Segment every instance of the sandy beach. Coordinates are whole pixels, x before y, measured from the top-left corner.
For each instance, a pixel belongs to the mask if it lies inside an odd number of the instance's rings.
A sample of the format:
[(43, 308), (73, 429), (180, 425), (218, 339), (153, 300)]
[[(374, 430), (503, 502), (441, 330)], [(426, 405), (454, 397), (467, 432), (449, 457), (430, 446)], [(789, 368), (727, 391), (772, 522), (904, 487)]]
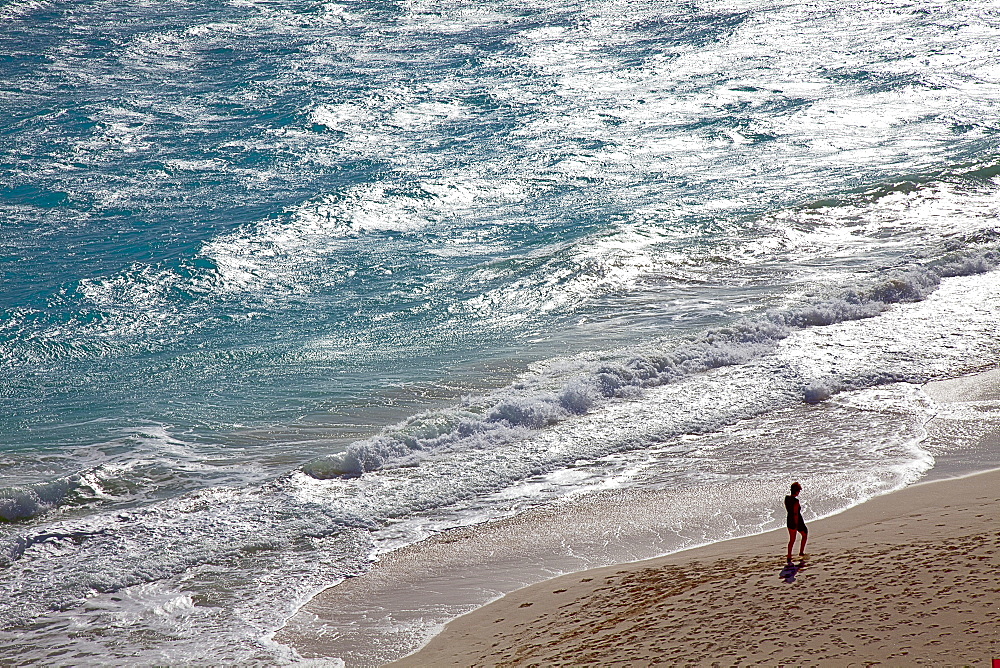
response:
[(524, 588), (452, 622), (423, 649), (392, 666), (615, 665), (874, 665), (985, 665), (1000, 654), (1000, 470), (972, 476), (916, 485), (811, 524), (807, 558), (786, 564), (783, 552), (788, 535), (782, 530), (708, 546), (652, 560), (569, 575)]
[[(457, 530), (385, 556), (373, 572), (326, 590), (306, 604), (274, 638), (297, 649), (305, 658), (344, 656), (348, 665), (436, 666), (569, 665), (985, 665), (1000, 654), (1000, 431), (990, 415), (1000, 395), (1000, 369), (923, 386), (940, 410), (927, 426), (926, 447), (949, 455), (938, 458), (926, 481), (874, 498), (838, 514), (811, 521), (807, 558), (786, 563), (787, 534), (784, 528), (698, 547), (651, 559), (618, 555), (615, 566), (573, 568), (573, 562), (558, 563), (567, 575), (546, 578), (543, 573), (555, 563), (553, 545), (601, 525), (624, 526), (630, 519), (652, 532), (630, 534), (624, 545), (654, 539), (659, 514), (669, 513), (679, 497), (618, 496), (572, 515), (535, 513), (508, 521)], [(418, 652), (400, 659), (400, 645), (418, 646), (422, 640), (404, 636), (414, 621), (464, 606), (464, 610)], [(962, 449), (946, 448), (959, 431), (974, 435)], [(613, 545), (606, 534), (594, 539)], [(801, 498), (810, 503), (808, 485)]]

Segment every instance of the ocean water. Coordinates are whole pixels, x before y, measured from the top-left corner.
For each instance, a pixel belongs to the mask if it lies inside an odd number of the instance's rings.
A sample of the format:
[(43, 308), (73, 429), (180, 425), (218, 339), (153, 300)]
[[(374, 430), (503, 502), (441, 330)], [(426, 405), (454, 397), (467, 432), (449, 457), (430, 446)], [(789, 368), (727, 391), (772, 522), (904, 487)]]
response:
[[(940, 458), (960, 462), (982, 434), (955, 428), (943, 442), (928, 439), (928, 422), (942, 412), (920, 384), (992, 367), (1000, 350), (1000, 10), (988, 3), (885, 2), (401, 1), (316, 2), (233, 0), (222, 3), (1, 0), (0, 25), (0, 662), (43, 665), (285, 663), (303, 659), (271, 636), (314, 592), (369, 569), (378, 556), (450, 529), (543, 511), (617, 490), (648, 490), (687, 497), (727, 489), (669, 522), (657, 552), (780, 526), (780, 495), (791, 479), (802, 479), (811, 517), (829, 513), (926, 476)], [(968, 409), (986, 420), (1000, 420), (1000, 407), (981, 402)]]

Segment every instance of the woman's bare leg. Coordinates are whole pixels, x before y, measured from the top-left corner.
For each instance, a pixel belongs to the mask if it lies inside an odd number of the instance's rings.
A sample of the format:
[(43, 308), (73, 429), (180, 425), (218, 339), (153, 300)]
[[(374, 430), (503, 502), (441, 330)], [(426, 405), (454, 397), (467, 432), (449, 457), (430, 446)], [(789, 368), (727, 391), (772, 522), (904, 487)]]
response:
[[(806, 544), (808, 536), (808, 533), (803, 531), (798, 531), (801, 535), (801, 539), (799, 555), (804, 557), (805, 553)], [(794, 543), (794, 536), (793, 541)], [(790, 552), (789, 557), (790, 559)]]
[(797, 533), (795, 529), (790, 528), (788, 529), (789, 535), (789, 539), (787, 551), (787, 558), (790, 563), (792, 556), (792, 550), (796, 537), (796, 533)]

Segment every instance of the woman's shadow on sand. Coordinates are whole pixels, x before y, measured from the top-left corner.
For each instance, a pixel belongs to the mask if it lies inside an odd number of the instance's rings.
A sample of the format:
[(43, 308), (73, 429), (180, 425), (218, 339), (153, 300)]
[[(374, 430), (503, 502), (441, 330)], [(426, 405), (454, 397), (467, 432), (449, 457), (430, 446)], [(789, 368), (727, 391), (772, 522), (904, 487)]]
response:
[(791, 583), (795, 581), (797, 575), (802, 569), (806, 568), (806, 564), (805, 560), (801, 560), (796, 564), (790, 561), (787, 562), (779, 574), (779, 578), (783, 579), (787, 583)]

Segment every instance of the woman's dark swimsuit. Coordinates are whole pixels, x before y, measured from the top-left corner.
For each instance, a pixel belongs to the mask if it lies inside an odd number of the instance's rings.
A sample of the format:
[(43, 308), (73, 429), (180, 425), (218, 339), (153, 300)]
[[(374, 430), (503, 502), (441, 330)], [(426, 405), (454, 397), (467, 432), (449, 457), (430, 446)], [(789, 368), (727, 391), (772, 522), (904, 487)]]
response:
[(786, 524), (788, 529), (792, 529), (804, 533), (808, 532), (800, 511), (800, 505), (796, 497), (787, 494), (784, 501), (787, 512)]

